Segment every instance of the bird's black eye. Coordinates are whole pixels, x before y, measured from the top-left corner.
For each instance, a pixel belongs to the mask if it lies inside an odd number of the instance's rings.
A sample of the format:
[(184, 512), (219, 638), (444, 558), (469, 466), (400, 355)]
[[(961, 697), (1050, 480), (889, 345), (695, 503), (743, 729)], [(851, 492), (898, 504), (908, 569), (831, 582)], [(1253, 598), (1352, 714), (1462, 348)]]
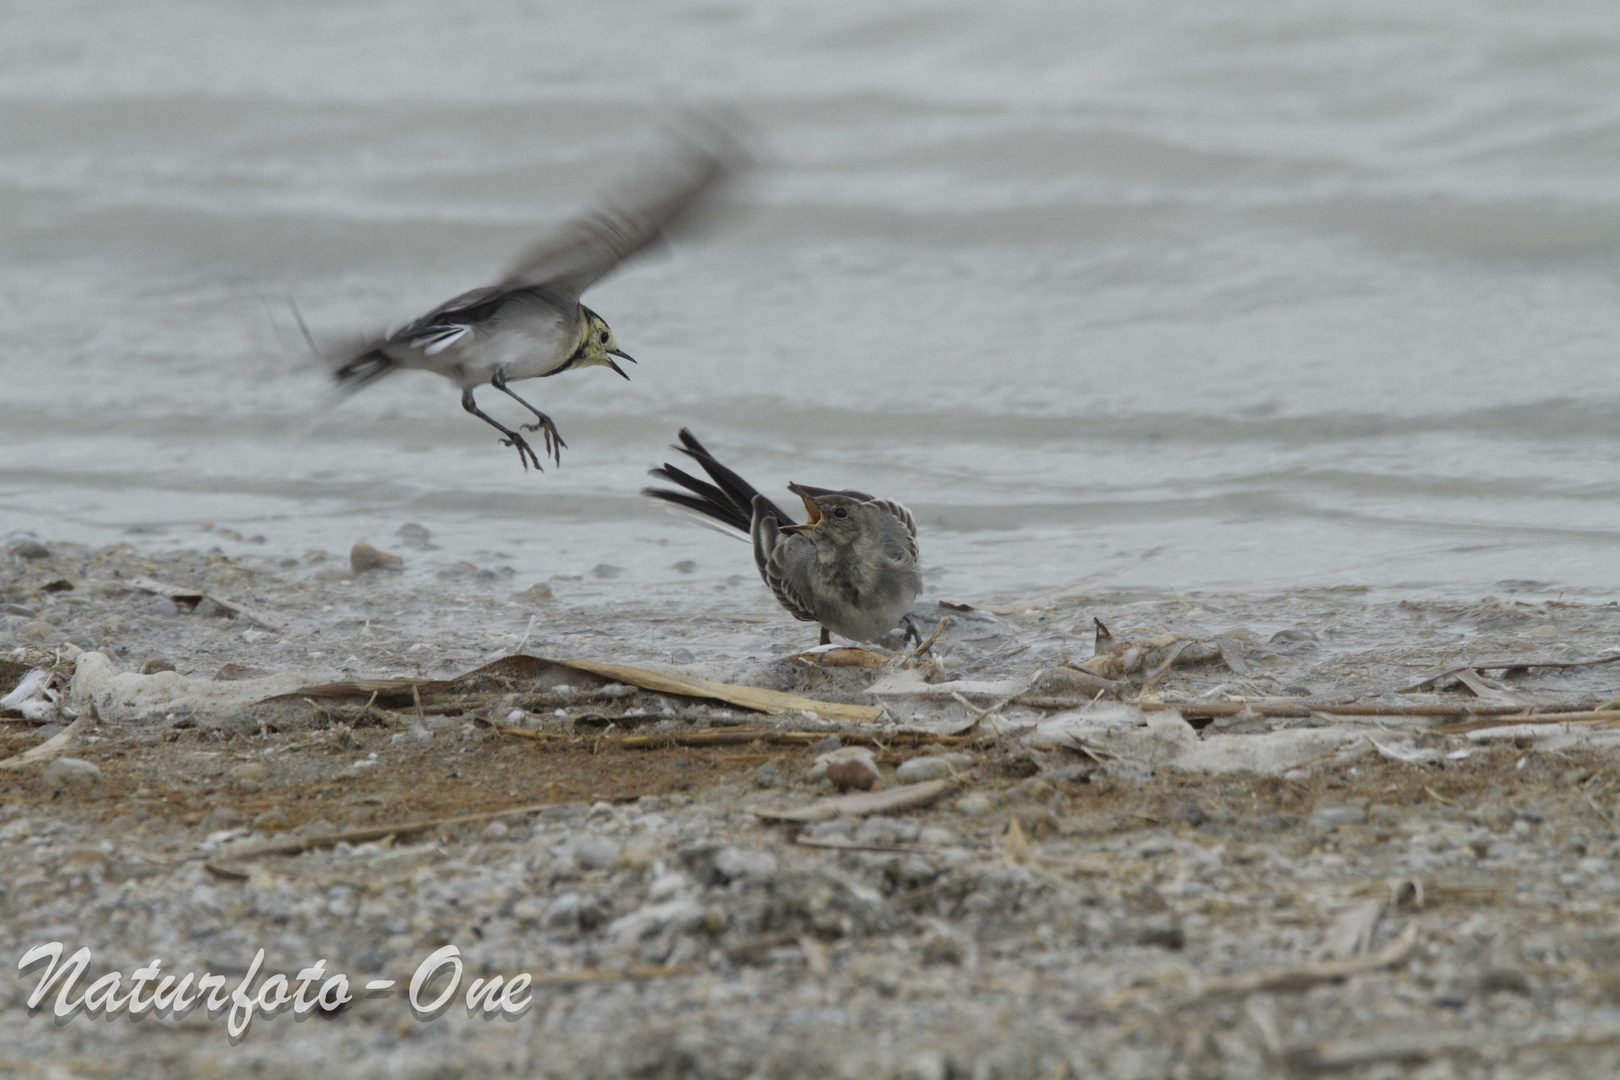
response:
[(833, 513), (836, 518), (843, 518), (847, 517), (847, 511), (844, 507), (839, 507), (834, 509)]
[(602, 344), (606, 344), (609, 339), (609, 331), (604, 330), (599, 333), (599, 340)]

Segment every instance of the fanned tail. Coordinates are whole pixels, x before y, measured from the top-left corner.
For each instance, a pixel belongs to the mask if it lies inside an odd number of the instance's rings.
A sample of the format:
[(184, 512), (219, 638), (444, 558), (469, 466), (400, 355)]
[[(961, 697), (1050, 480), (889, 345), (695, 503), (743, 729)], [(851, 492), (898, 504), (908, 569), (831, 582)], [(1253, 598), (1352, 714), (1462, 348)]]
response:
[(650, 487), (643, 489), (643, 495), (691, 510), (746, 534), (751, 530), (754, 500), (760, 498), (764, 510), (786, 525), (793, 521), (776, 505), (758, 494), (755, 489), (733, 471), (716, 460), (687, 428), (679, 432), (680, 446), (675, 447), (698, 463), (713, 482), (707, 482), (667, 463), (650, 471), (651, 476), (672, 483), (685, 490), (681, 491)]
[(378, 349), (371, 349), (352, 358), (333, 370), (333, 376), (340, 389), (351, 392), (356, 391), (385, 376), (397, 368), (397, 364)]

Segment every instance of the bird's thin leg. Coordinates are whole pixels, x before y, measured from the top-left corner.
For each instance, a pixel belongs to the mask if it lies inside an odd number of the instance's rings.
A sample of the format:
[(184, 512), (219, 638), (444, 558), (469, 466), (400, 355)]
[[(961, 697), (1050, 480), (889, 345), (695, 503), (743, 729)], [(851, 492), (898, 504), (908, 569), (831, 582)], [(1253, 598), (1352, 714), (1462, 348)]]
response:
[(825, 626), (821, 629), (819, 645), (823, 646), (827, 646), (831, 644), (830, 632)]
[(491, 378), (491, 385), (520, 403), (537, 417), (537, 423), (521, 425), (523, 430), (543, 432), (546, 448), (550, 456), (560, 465), (560, 449), (566, 446), (551, 418), (509, 389), (504, 372), (497, 371)]
[(472, 388), (463, 391), (462, 400), (463, 408), (503, 433), (506, 437), (501, 444), (516, 447), (526, 471), (531, 461), (537, 470), (543, 471), (539, 459), (527, 441), (518, 433), (504, 426), (477, 407), (474, 398)]
[(907, 615), (904, 620), (905, 632), (905, 636), (902, 645), (910, 644), (914, 642), (919, 648), (922, 643), (922, 638), (919, 629), (911, 616)]

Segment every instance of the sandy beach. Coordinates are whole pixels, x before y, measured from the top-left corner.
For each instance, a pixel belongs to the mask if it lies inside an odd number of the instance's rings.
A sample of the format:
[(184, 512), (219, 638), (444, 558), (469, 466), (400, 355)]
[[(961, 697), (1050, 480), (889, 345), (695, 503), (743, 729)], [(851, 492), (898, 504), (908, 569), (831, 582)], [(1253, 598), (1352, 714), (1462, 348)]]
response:
[[(0, 721), (0, 757), (20, 755), (77, 725), (56, 755), (8, 769), (0, 805), (0, 880), (7, 967), (38, 943), (94, 947), (85, 980), (162, 959), (165, 971), (245, 977), (256, 950), (266, 951), (256, 981), (312, 965), (398, 988), (356, 997), (330, 1017), (257, 1014), (233, 1047), (225, 1015), (51, 1017), (24, 1007), (44, 968), (0, 980), (5, 1068), (21, 1075), (215, 1076), (223, 1069), (280, 1077), (340, 1063), (347, 1076), (426, 1077), (508, 1069), (548, 1076), (1558, 1076), (1599, 1076), (1619, 1064), (1620, 942), (1612, 928), (1620, 783), (1607, 765), (1618, 735), (1601, 722), (1508, 724), (1489, 717), (1563, 703), (1603, 714), (1610, 666), (1472, 671), (1405, 694), (1392, 691), (1463, 663), (1570, 663), (1602, 656), (1620, 619), (1613, 604), (1373, 601), (1356, 588), (1273, 596), (1052, 594), (955, 600), (931, 653), (877, 669), (794, 658), (813, 639), (746, 587), (712, 613), (570, 603), (570, 582), (430, 572), (404, 547), (405, 569), (354, 571), (343, 555), (242, 558), (49, 543), (12, 550), (0, 579), (0, 692), (42, 668), (63, 713)], [(469, 979), (531, 975), (532, 1001), (517, 1019), (487, 1018), (460, 1000), (432, 1020), (414, 1016), (404, 989), (425, 958), (454, 944)], [(648, 690), (551, 662), (581, 660), (790, 693), (832, 706), (883, 707), (865, 724)], [(1093, 619), (1128, 641), (1225, 645), (1208, 659), (1122, 674), (1090, 707), (1060, 705), (1097, 682)], [(779, 821), (843, 797), (813, 767), (832, 748), (873, 765), (898, 810)], [(208, 595), (192, 610), (131, 581)], [(1289, 709), (1290, 702), (1377, 711), (1379, 716)]]

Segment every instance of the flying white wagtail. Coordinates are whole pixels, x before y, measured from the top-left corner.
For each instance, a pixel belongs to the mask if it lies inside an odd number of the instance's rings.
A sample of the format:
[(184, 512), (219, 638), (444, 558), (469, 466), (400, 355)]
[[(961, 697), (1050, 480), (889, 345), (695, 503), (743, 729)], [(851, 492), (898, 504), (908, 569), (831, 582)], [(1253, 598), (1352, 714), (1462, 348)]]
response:
[(461, 386), (463, 408), (503, 433), (502, 444), (517, 448), (525, 469), (542, 464), (525, 438), (480, 410), (473, 389), (486, 383), (524, 405), (537, 419), (523, 430), (542, 432), (548, 455), (559, 462), (563, 442), (552, 419), (510, 389), (507, 383), (592, 366), (607, 366), (629, 379), (613, 358), (634, 362), (620, 347), (607, 323), (578, 299), (591, 285), (660, 238), (746, 160), (737, 142), (712, 127), (699, 139), (689, 139), (659, 167), (619, 187), (598, 210), (573, 219), (526, 250), (495, 284), (463, 293), (401, 328), (344, 353), (333, 372), (339, 387), (353, 392), (400, 368), (436, 372)]
[(667, 463), (649, 474), (677, 485), (684, 491), (644, 488), (644, 495), (691, 510), (751, 536), (758, 571), (781, 605), (797, 619), (821, 624), (821, 645), (830, 644), (830, 631), (857, 641), (875, 641), (904, 624), (907, 640), (922, 640), (909, 612), (922, 587), (915, 520), (905, 506), (852, 490), (832, 490), (791, 483), (787, 487), (804, 501), (808, 520), (798, 524), (729, 468), (719, 463), (687, 429), (679, 431), (680, 451), (699, 463), (713, 482), (703, 481)]

